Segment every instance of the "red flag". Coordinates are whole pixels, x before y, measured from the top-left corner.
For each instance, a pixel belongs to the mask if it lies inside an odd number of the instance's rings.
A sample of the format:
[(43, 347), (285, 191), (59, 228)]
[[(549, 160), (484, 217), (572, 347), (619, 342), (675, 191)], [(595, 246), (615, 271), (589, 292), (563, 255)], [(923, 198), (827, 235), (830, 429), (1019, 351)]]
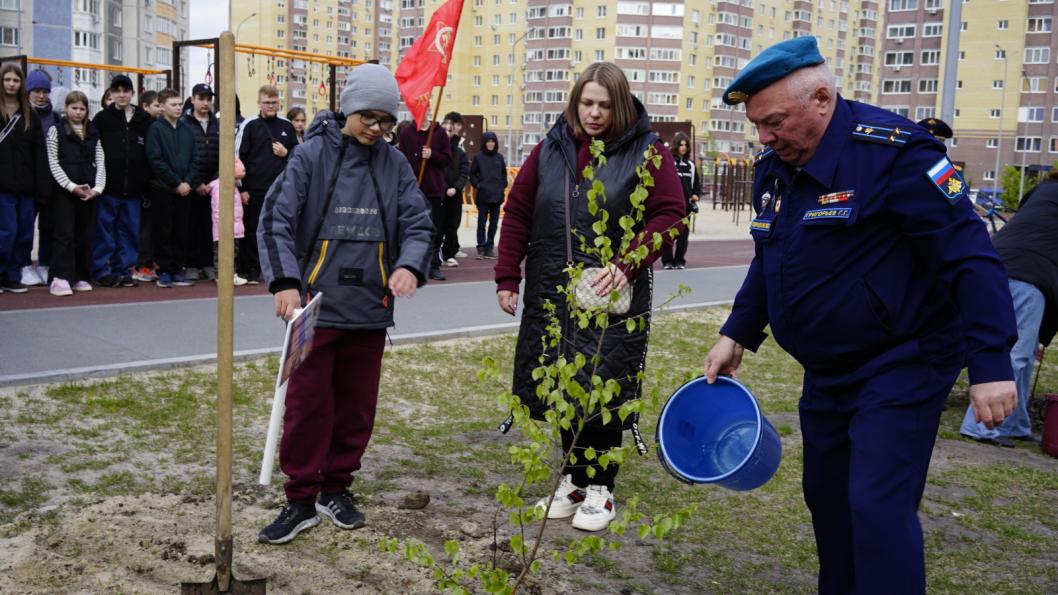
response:
[(444, 86), (447, 75), (464, 0), (449, 0), (434, 12), (422, 36), (409, 48), (397, 69), (395, 76), (403, 98), (418, 126), (422, 125), (434, 86)]

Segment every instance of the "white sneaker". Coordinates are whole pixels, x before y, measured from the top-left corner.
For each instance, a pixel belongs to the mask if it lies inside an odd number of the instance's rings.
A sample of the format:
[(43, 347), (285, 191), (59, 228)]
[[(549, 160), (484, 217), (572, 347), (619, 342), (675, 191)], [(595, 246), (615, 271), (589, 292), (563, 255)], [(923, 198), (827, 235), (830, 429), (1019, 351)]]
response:
[(469, 255), (467, 253), (461, 250), (459, 250), (455, 255), (456, 258), (465, 258)]
[(589, 485), (586, 491), (585, 499), (574, 516), (571, 524), (574, 528), (586, 531), (598, 531), (606, 529), (611, 521), (616, 517), (615, 506), (612, 495), (606, 486), (598, 485)]
[(49, 289), (50, 294), (56, 296), (69, 296), (73, 294), (73, 292), (69, 284), (66, 280), (59, 278), (54, 278), (51, 283)]
[(36, 268), (37, 274), (41, 281), (40, 285), (46, 285), (48, 281), (49, 275), (49, 267), (45, 266), (39, 266), (39, 264)]
[[(546, 518), (552, 519), (567, 518), (577, 512), (585, 498), (585, 490), (573, 484), (571, 474), (566, 474), (554, 494), (554, 498)], [(543, 497), (535, 505), (540, 508), (547, 508), (549, 497)]]
[(459, 265), (458, 261), (453, 257), (448, 259), (443, 262), (444, 266), (449, 267), (458, 267)]
[(90, 283), (82, 280), (77, 282), (72, 286), (72, 290), (76, 292), (88, 292), (94, 290)]
[(37, 267), (30, 265), (21, 268), (21, 282), (23, 285), (30, 286), (44, 285), (46, 281), (41, 279)]
[(234, 286), (243, 286), (247, 284), (248, 280), (236, 274), (235, 273), (233, 281)]

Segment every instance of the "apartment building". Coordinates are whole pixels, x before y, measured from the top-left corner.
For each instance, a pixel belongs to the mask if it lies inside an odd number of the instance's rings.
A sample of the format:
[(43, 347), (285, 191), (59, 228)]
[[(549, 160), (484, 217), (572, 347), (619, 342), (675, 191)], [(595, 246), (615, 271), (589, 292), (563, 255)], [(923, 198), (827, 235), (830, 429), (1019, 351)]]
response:
[[(362, 60), (377, 60), (382, 64), (395, 69), (392, 63), (392, 0), (276, 0), (253, 2), (232, 2), (231, 21), (238, 43), (281, 48)], [(236, 70), (240, 93), (243, 97), (243, 112), (249, 114), (254, 112), (255, 90), (265, 84), (272, 84), (278, 87), (283, 111), (295, 106), (305, 108), (311, 115), (319, 110), (329, 108), (329, 67), (304, 60), (287, 60), (238, 54)], [(345, 68), (339, 68), (335, 74), (339, 91), (344, 84)]]
[[(120, 0), (0, 0), (0, 55), (17, 55), (115, 66), (112, 71), (83, 68), (45, 68), (52, 77), (53, 85), (84, 91), (89, 98), (91, 112), (96, 111), (111, 74), (121, 71), (122, 65), (144, 68), (167, 69), (172, 67), (171, 47), (173, 39), (186, 38), (188, 27), (188, 0), (144, 0), (124, 3)], [(145, 87), (159, 89), (165, 85), (165, 79), (159, 76), (146, 78)]]
[[(846, 96), (869, 100), (875, 84), (874, 61), (879, 2), (869, 1), (808, 0), (641, 0), (550, 2), (543, 0), (466, 0), (441, 110), (484, 115), (487, 127), (498, 133), (502, 145), (511, 147), (512, 162), (518, 163), (531, 151), (565, 107), (570, 87), (587, 65), (600, 60), (614, 61), (627, 73), (633, 94), (643, 102), (654, 121), (688, 121), (693, 126), (700, 154), (744, 158), (759, 149), (740, 106), (728, 106), (721, 101), (722, 91), (754, 54), (775, 42), (802, 35), (817, 35), (821, 48)], [(398, 20), (394, 64), (413, 43), (440, 2), (433, 0), (402, 0), (395, 15)]]
[[(885, 33), (879, 47), (882, 58), (878, 104), (915, 120), (937, 115), (951, 124), (955, 134), (949, 146), (953, 160), (965, 162), (965, 174), (974, 187), (989, 190), (1004, 166), (1035, 168), (1058, 161), (1058, 110), (1054, 96), (1058, 90), (1058, 42), (1052, 32), (1057, 9), (1054, 0), (999, 0), (951, 4), (951, 0), (886, 0)], [(951, 97), (949, 113), (941, 113), (944, 97)], [(946, 71), (952, 71), (950, 90), (943, 87)]]

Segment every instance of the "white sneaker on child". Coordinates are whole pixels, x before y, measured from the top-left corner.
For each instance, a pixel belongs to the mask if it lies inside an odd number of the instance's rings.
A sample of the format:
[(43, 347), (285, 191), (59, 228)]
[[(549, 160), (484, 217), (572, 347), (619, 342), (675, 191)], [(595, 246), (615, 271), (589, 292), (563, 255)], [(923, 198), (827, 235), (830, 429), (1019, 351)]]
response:
[(242, 277), (235, 273), (233, 281), (234, 286), (243, 286), (247, 284), (248, 280)]
[(49, 294), (56, 296), (69, 296), (73, 294), (73, 292), (69, 284), (66, 280), (59, 278), (54, 278), (51, 283), (49, 289)]
[[(566, 518), (576, 513), (585, 499), (585, 490), (576, 486), (572, 481), (572, 475), (566, 474), (555, 492), (553, 501), (547, 515), (549, 519)], [(548, 503), (548, 497), (543, 497), (535, 504), (539, 508), (546, 508)]]
[(82, 280), (77, 282), (72, 286), (72, 290), (76, 292), (88, 292), (93, 290), (93, 287), (86, 281)]
[(577, 511), (572, 521), (572, 526), (577, 529), (588, 531), (598, 531), (606, 529), (611, 521), (616, 517), (615, 507), (612, 494), (606, 486), (598, 485), (589, 485), (586, 491), (586, 496), (584, 501)]
[(21, 268), (21, 284), (28, 286), (36, 286), (45, 284), (46, 278), (42, 280), (36, 267), (32, 265), (29, 265)]

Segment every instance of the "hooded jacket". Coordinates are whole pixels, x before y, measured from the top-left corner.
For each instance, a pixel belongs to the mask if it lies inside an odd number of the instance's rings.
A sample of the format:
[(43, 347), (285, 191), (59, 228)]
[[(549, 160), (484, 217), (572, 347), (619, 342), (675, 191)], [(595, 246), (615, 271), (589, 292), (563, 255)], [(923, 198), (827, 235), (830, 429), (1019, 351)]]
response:
[[(52, 192), (51, 177), (47, 163), (44, 140), (40, 130), (40, 121), (36, 113), (30, 108), (30, 121), (28, 129), (21, 117), (21, 112), (16, 112), (20, 119), (11, 126), (9, 134), (0, 142), (0, 166), (6, 175), (0, 175), (0, 192), (33, 197), (41, 204), (47, 203)], [(8, 122), (0, 116), (0, 129)]]
[(131, 120), (127, 119), (125, 113), (113, 104), (98, 113), (91, 121), (99, 132), (106, 159), (107, 183), (104, 194), (121, 198), (142, 198), (147, 191), (151, 173), (146, 154), (146, 138), (148, 128), (155, 120), (141, 108), (135, 105)]
[[(481, 150), (475, 157), (471, 167), (470, 178), (471, 185), (475, 188), (475, 202), (485, 204), (493, 204), (502, 203), (504, 199), (504, 193), (508, 184), (505, 158), (499, 153), (498, 137), (494, 132), (488, 131), (483, 134)], [(490, 152), (487, 148), (487, 143), (490, 139), (496, 143), (496, 148)]]
[(148, 158), (153, 174), (151, 185), (155, 190), (171, 193), (182, 183), (186, 183), (193, 189), (199, 184), (199, 158), (194, 130), (185, 120), (177, 119), (175, 127), (165, 117), (154, 121), (148, 132), (147, 150)]
[(461, 201), (463, 191), (468, 180), (468, 174), (470, 165), (467, 160), (465, 151), (460, 147), (461, 139), (458, 135), (451, 135), (450, 140), (452, 157), (452, 161), (445, 170), (446, 199), (448, 189), (455, 189), (456, 191), (454, 198)]
[[(445, 170), (452, 161), (451, 147), (447, 134), (438, 123), (430, 123), (434, 130), (430, 139), (431, 155), (424, 170), (421, 187), (424, 194), (429, 198), (439, 199), (445, 197)], [(399, 148), (411, 165), (417, 176), (422, 162), (422, 150), (429, 135), (429, 130), (423, 131), (419, 130), (413, 125), (404, 129), (398, 136)]]
[(394, 269), (404, 267), (417, 276), (420, 286), (425, 284), (433, 228), (427, 204), (417, 184), (415, 173), (401, 152), (381, 140), (368, 147), (341, 133), (345, 118), (328, 111), (320, 112), (305, 134), (305, 140), (291, 156), (287, 166), (267, 192), (257, 235), (263, 272), (272, 293), (296, 287), (303, 297), (320, 292), (324, 293), (318, 325), (338, 329), (382, 329), (393, 325), (393, 298), (388, 289), (388, 278)]

